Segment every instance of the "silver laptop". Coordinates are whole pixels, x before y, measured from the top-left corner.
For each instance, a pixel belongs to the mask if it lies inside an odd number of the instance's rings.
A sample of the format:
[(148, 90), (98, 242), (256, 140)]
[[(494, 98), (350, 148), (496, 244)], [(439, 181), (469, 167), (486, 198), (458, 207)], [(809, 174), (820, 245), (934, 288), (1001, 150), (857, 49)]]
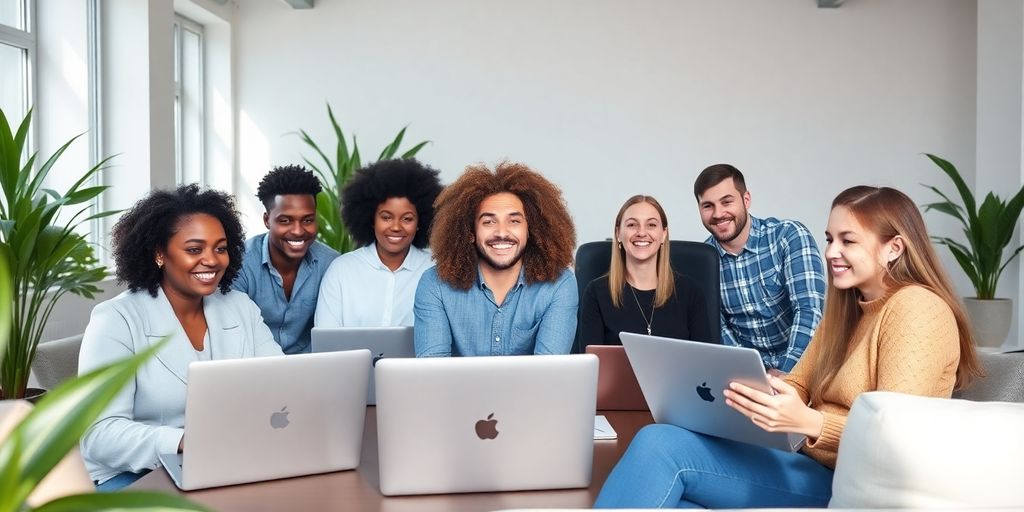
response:
[(787, 451), (796, 451), (804, 444), (804, 435), (767, 432), (753, 424), (749, 419), (727, 405), (722, 392), (732, 382), (738, 382), (767, 393), (772, 393), (760, 355), (755, 349), (650, 336), (623, 332), (620, 338), (655, 421), (679, 426), (695, 432)]
[[(311, 346), (314, 353), (346, 350), (363, 349), (370, 350), (372, 357), (372, 366), (376, 365), (379, 360), (386, 358), (408, 358), (415, 357), (413, 326), (399, 326), (397, 327), (334, 327), (330, 328), (314, 327), (311, 331)], [(376, 403), (373, 371), (371, 366), (369, 377), (369, 385), (367, 397), (367, 404), (372, 405)]]
[(386, 496), (398, 495), (573, 488), (587, 487), (591, 481), (598, 361), (592, 354), (569, 355), (469, 357), (383, 360), (376, 366), (378, 447), (381, 492)]
[(367, 350), (195, 362), (189, 365), (185, 416), (184, 454), (160, 454), (160, 460), (178, 487), (189, 490), (350, 469), (359, 464), (366, 407), (365, 400), (370, 354)]

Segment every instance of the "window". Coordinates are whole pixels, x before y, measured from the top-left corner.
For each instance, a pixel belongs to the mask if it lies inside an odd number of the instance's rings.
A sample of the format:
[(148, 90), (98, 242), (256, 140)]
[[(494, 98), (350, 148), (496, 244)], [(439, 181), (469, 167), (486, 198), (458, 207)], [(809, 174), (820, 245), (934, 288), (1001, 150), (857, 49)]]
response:
[(0, 0), (0, 105), (11, 124), (17, 126), (26, 113), (33, 97), (33, 85), (32, 74), (35, 51), (35, 37), (31, 30), (32, 24), (31, 4), (25, 0)]
[(175, 70), (175, 137), (176, 177), (178, 183), (205, 183), (204, 169), (203, 96), (203, 26), (179, 15), (175, 19), (174, 36)]

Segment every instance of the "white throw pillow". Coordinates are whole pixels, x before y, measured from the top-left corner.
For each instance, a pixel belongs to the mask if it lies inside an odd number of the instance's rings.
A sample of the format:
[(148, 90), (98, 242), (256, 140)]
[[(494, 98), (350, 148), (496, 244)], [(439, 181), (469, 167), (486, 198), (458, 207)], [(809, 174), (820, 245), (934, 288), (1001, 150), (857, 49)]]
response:
[(922, 397), (889, 392), (871, 392), (859, 396), (851, 410), (841, 440), (830, 508), (976, 508), (1024, 506), (1024, 403), (980, 402)]

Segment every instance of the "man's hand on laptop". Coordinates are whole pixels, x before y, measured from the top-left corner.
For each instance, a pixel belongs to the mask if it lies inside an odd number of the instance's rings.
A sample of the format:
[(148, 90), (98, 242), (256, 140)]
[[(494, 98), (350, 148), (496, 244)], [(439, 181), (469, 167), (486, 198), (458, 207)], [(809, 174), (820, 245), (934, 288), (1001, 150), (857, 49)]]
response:
[(780, 378), (771, 376), (769, 382), (776, 394), (765, 393), (733, 381), (724, 392), (727, 404), (748, 418), (756, 425), (769, 432), (783, 432), (803, 434), (812, 442), (820, 435), (824, 421), (823, 415), (818, 411), (810, 408), (802, 401), (794, 388)]

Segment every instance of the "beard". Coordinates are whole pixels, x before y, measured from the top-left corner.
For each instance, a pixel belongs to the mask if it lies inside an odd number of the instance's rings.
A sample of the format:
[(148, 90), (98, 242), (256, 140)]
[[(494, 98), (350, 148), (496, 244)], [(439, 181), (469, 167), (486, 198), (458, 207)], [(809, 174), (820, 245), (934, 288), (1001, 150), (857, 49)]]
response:
[[(525, 248), (514, 239), (506, 238), (492, 238), (483, 243), (478, 242), (476, 245), (479, 258), (486, 264), (495, 270), (506, 270), (516, 265), (522, 259)], [(502, 242), (503, 241), (513, 243), (517, 248), (516, 252), (504, 262), (499, 262), (495, 260), (486, 252), (487, 244), (490, 243)]]
[(731, 232), (726, 233), (720, 236), (713, 226), (717, 219), (712, 219), (712, 225), (705, 224), (706, 228), (719, 243), (727, 243), (736, 239), (743, 231), (749, 219), (748, 211), (744, 209), (741, 215), (734, 218), (735, 229)]

